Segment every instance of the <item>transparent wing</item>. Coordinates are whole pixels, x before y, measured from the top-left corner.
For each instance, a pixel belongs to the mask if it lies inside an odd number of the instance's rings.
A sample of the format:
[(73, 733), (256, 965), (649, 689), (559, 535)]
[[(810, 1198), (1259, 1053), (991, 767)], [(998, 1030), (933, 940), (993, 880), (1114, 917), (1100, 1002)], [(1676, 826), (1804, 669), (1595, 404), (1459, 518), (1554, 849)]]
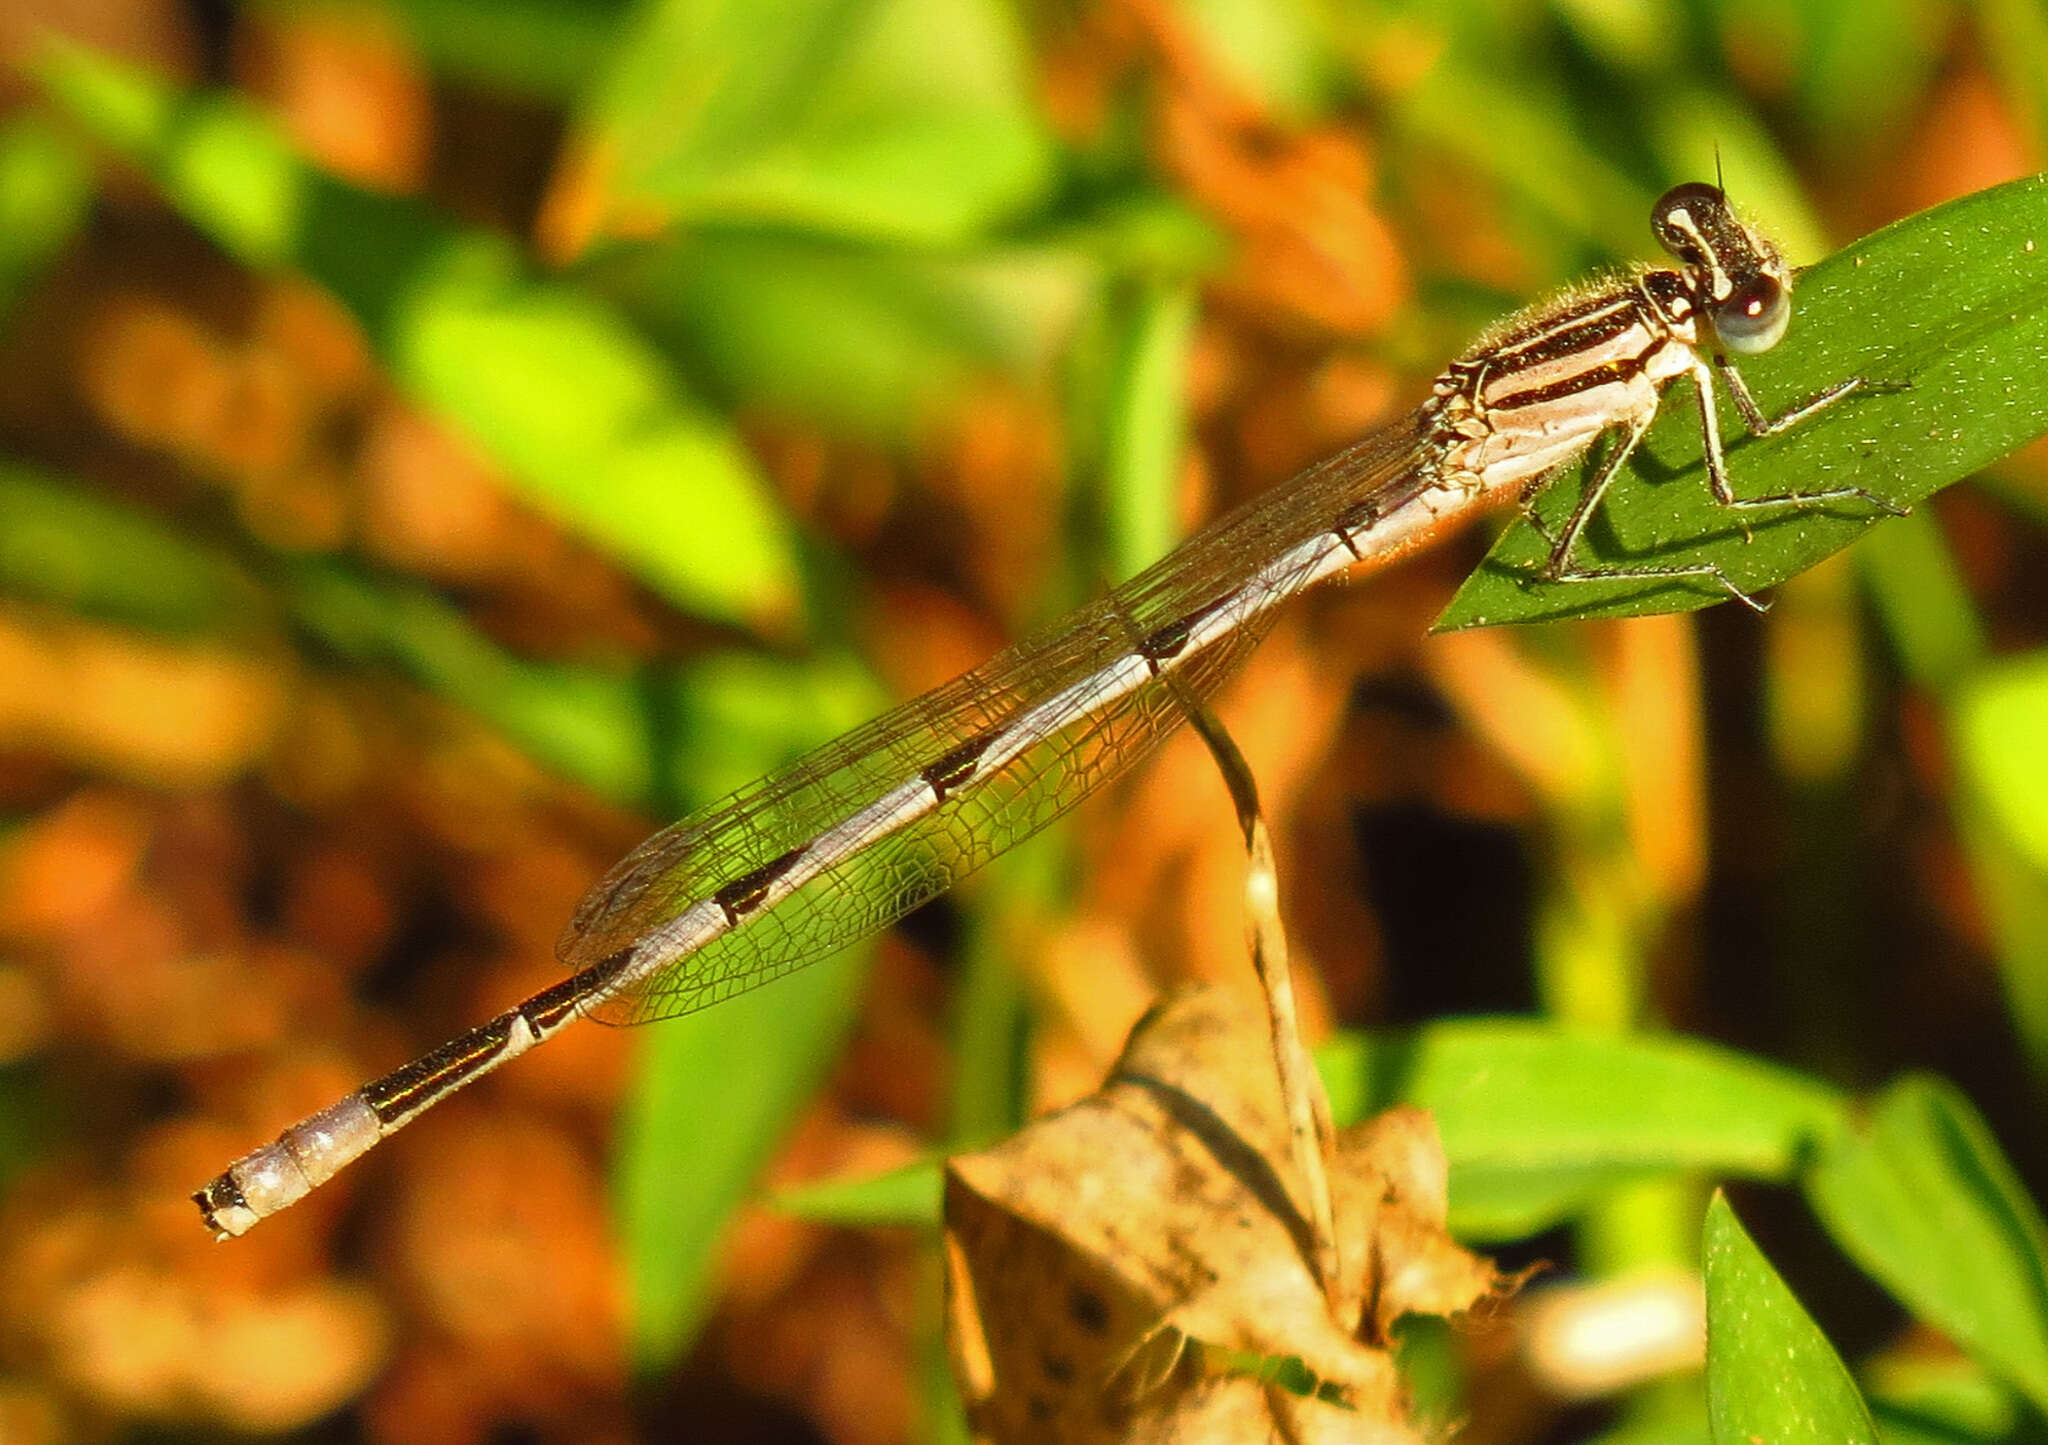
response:
[[(1248, 578), (1330, 530), (1332, 520), (1349, 505), (1413, 485), (1417, 435), (1410, 425), (1376, 434), (1228, 515), (1121, 588), (946, 685), (906, 703), (656, 834), (616, 866), (580, 905), (558, 945), (562, 962), (578, 969), (617, 954), (731, 882), (812, 839), (959, 748), (1002, 727), (1036, 705), (1096, 678), (1155, 630), (1221, 604), (1243, 613), (1230, 633), (1177, 665), (1174, 673), (1199, 695), (1209, 697), (1233, 673), (1270, 626), (1279, 600), (1303, 587), (1315, 570), (1310, 559), (1266, 580), (1254, 598), (1242, 595)], [(1039, 830), (1129, 766), (1184, 720), (1168, 683), (1155, 677), (948, 793), (937, 807), (810, 878), (784, 899), (592, 1010), (605, 1023), (634, 1024), (691, 1012), (785, 975), (885, 926)]]

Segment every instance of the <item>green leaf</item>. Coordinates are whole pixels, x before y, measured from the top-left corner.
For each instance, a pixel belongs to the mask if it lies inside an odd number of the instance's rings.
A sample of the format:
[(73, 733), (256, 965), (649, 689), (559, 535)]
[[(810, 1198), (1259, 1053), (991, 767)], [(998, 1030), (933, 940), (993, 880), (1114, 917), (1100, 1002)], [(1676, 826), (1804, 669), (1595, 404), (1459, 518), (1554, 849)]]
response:
[(2048, 752), (2039, 745), (2048, 735), (2048, 649), (1998, 661), (1981, 671), (1959, 697), (1956, 713), (1956, 743), (1973, 794), (1980, 800), (1988, 816), (2034, 868), (2048, 874)]
[(1873, 531), (1854, 554), (1877, 616), (1903, 670), (1912, 682), (1944, 697), (1975, 672), (1989, 652), (1983, 624), (1938, 523), (1923, 511)]
[(43, 116), (18, 113), (0, 124), (0, 318), (4, 318), (50, 262), (71, 239), (88, 214), (93, 188), (92, 170), (79, 144), (60, 132)]
[(2039, 1443), (2040, 1425), (2010, 1388), (1966, 1358), (1915, 1349), (1910, 1342), (1904, 1348), (1868, 1363), (1861, 1372), (1865, 1393), (1886, 1445), (1971, 1445), (1975, 1442)]
[(775, 1192), (766, 1201), (774, 1209), (797, 1218), (851, 1227), (902, 1226), (935, 1229), (942, 1223), (943, 1183), (943, 1160), (929, 1157), (879, 1175), (853, 1179), (825, 1181)]
[(717, 231), (690, 235), (636, 253), (605, 274), (623, 299), (722, 401), (786, 412), (889, 440), (915, 440), (972, 386), (993, 374), (1037, 380), (1050, 372), (1094, 291), (1099, 267), (1077, 251), (1046, 247), (946, 256), (887, 249), (804, 235)]
[(1433, 1111), (1450, 1161), (1453, 1227), (1466, 1238), (1500, 1239), (1525, 1235), (1569, 1217), (1619, 1183), (1684, 1169), (1765, 1179), (1788, 1179), (1814, 1142), (1842, 1126), (1844, 1104), (1835, 1092), (1789, 1071), (1705, 1044), (1677, 1037), (1617, 1036), (1576, 1031), (1524, 1020), (1480, 1020), (1437, 1024), (1407, 1035), (1342, 1034), (1319, 1050), (1319, 1064), (1339, 1123), (1354, 1121), (1401, 1100)]
[(1929, 1076), (1904, 1079), (1881, 1094), (1866, 1123), (1827, 1146), (1807, 1179), (1808, 1196), (1824, 1224), (1849, 1256), (1926, 1322), (1943, 1331), (1970, 1355), (2025, 1393), (2037, 1409), (2048, 1408), (2048, 1262), (2041, 1216), (1975, 1110), (1953, 1085)]
[(355, 662), (395, 667), (434, 692), (477, 714), (541, 763), (621, 803), (645, 801), (655, 777), (655, 745), (641, 695), (629, 676), (613, 672), (526, 660), (506, 651), (441, 596), (424, 587), (391, 581), (374, 582), (338, 565), (310, 562), (293, 568), (286, 590), (293, 620), (327, 647)]
[[(1764, 410), (1778, 413), (1850, 375), (1908, 384), (1901, 390), (1858, 393), (1776, 437), (1748, 438), (1728, 405), (1721, 406), (1732, 487), (1750, 496), (1858, 485), (1898, 505), (1911, 505), (2048, 430), (2048, 243), (2048, 178), (2036, 177), (1983, 192), (1901, 221), (1829, 258), (1800, 277), (1792, 330), (1781, 346), (1741, 367)], [(1576, 556), (1583, 566), (1714, 564), (1747, 593), (1768, 588), (1855, 540), (1872, 522), (1873, 508), (1854, 502), (1823, 509), (1792, 507), (1744, 516), (1754, 540), (1712, 499), (1704, 478), (1699, 420), (1685, 382), (1667, 393), (1668, 403), (1593, 520)], [(1727, 598), (1711, 580), (1651, 579), (1548, 583), (1535, 576), (1549, 549), (1536, 530), (1520, 519), (1508, 528), (1438, 622), (1441, 628), (1568, 617), (1623, 616), (1702, 607)], [(1542, 494), (1537, 513), (1554, 533), (1579, 496), (1585, 471), (1572, 468)]]
[(996, 0), (666, 0), (644, 7), (641, 24), (623, 37), (587, 137), (611, 183), (613, 205), (637, 216), (652, 211), (682, 225), (739, 221), (930, 244), (959, 242), (1038, 203), (1051, 178), (1051, 146), (1031, 110), (1021, 37), (1011, 10)]
[(53, 40), (40, 55), (36, 73), (50, 94), (86, 127), (155, 177), (187, 218), (253, 267), (291, 266), (330, 290), (355, 313), (398, 383), (468, 435), (535, 504), (601, 545), (681, 607), (746, 625), (784, 632), (797, 604), (797, 566), (785, 523), (728, 425), (691, 404), (653, 347), (592, 296), (532, 277), (510, 246), (495, 236), (458, 229), (423, 205), (357, 190), (303, 163), (273, 124), (232, 94), (181, 92), (142, 71)]
[(1782, 32), (1801, 53), (1787, 59), (1785, 73), (1797, 77), (1802, 122), (1829, 137), (1840, 154), (1876, 135), (1895, 132), (1919, 109), (1940, 64), (1942, 20), (1938, 13), (1912, 0), (1868, 0), (1849, 6), (1829, 0), (1805, 0), (1796, 6), (1767, 5), (1787, 20)]
[(688, 809), (708, 803), (788, 763), (882, 712), (890, 700), (861, 661), (849, 655), (821, 653), (798, 661), (735, 648), (704, 653), (676, 669), (656, 699), (670, 736), (655, 794)]
[(705, 1317), (716, 1282), (713, 1268), (727, 1219), (748, 1194), (798, 1108), (811, 1096), (851, 1025), (871, 950), (857, 947), (718, 1006), (646, 1031), (635, 1089), (624, 1110), (615, 1173), (615, 1189), (631, 1299), (633, 1353), (643, 1374), (660, 1374), (685, 1352)]
[(80, 484), (61, 480), (20, 465), (0, 462), (0, 588), (69, 610), (171, 632), (197, 632), (241, 636), (274, 629), (277, 619), (259, 583), (223, 552), (192, 540), (155, 516), (94, 495)]
[(517, 95), (546, 100), (568, 100), (578, 96), (608, 58), (625, 15), (630, 14), (631, 0), (392, 0), (412, 42), (440, 76)]
[(1839, 1356), (1743, 1228), (1724, 1196), (1717, 1191), (1708, 1208), (1703, 1241), (1708, 1325), (1707, 1386), (1709, 1419), (1715, 1445), (1876, 1445), (1877, 1434), (1869, 1412)]
[(1132, 576), (1165, 554), (1179, 539), (1175, 506), (1188, 437), (1187, 384), (1196, 315), (1196, 298), (1192, 287), (1147, 288), (1135, 301), (1123, 323), (1110, 390), (1104, 478), (1109, 527), (1108, 552), (1117, 575)]

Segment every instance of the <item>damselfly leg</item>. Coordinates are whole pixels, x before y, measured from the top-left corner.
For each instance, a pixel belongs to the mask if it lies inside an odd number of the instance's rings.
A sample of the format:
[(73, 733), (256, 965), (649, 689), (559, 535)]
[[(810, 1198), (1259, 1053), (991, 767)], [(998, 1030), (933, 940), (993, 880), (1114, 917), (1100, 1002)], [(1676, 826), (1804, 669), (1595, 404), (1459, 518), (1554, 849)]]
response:
[[(1716, 372), (1724, 380), (1750, 435), (1761, 438), (1786, 432), (1858, 392), (1901, 390), (1908, 384), (1853, 376), (1831, 386), (1773, 418), (1765, 415), (1738, 369), (1726, 355), (1716, 355), (1711, 366), (1696, 357), (1689, 369), (1697, 401), (1708, 483), (1716, 505), (1735, 511), (1746, 541), (1753, 539), (1741, 512), (1767, 508), (1825, 509), (1847, 502), (1862, 503), (1890, 515), (1904, 515), (1910, 510), (1857, 485), (1750, 497), (1737, 496), (1729, 480), (1713, 385)], [(1587, 582), (1622, 580), (1707, 581), (1755, 612), (1768, 611), (1768, 604), (1737, 586), (1718, 565), (1709, 562), (1629, 565), (1582, 565), (1573, 559), (1590, 519), (1647, 430), (1651, 417), (1643, 417), (1620, 428), (1618, 438), (1598, 463), (1562, 529), (1553, 534), (1535, 514), (1533, 493), (1522, 510), (1528, 523), (1551, 547), (1546, 559), (1533, 572), (1544, 582)]]

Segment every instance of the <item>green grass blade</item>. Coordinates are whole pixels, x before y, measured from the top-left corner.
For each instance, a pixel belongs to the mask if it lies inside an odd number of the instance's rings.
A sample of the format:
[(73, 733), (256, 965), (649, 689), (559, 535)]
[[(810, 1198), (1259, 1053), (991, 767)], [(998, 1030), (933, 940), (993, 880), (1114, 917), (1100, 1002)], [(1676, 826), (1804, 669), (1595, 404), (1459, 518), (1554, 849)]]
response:
[(1714, 1445), (1877, 1445), (1877, 1430), (1848, 1370), (1802, 1306), (1745, 1231), (1724, 1197), (1717, 1192), (1709, 1206), (1703, 1239), (1708, 1319), (1707, 1393), (1709, 1418)]
[[(1791, 334), (1775, 351), (1742, 367), (1764, 409), (1780, 412), (1849, 375), (1910, 384), (1902, 390), (1855, 395), (1800, 426), (1770, 438), (1747, 438), (1726, 402), (1721, 407), (1737, 495), (1762, 495), (1856, 485), (1903, 506), (1915, 503), (2048, 431), (2048, 178), (2036, 176), (1977, 194), (1901, 221), (1834, 255), (1801, 276)], [(1872, 509), (1855, 503), (1829, 509), (1794, 508), (1746, 517), (1754, 540), (1712, 499), (1704, 480), (1699, 423), (1687, 383), (1680, 383), (1588, 530), (1577, 556), (1590, 568), (1713, 563), (1746, 592), (1768, 588), (1847, 545), (1872, 524)], [(1622, 616), (1698, 608), (1727, 598), (1711, 581), (1665, 579), (1546, 583), (1532, 575), (1549, 550), (1536, 530), (1518, 520), (1506, 531), (1439, 620), (1441, 629), (1569, 617)], [(1555, 529), (1579, 496), (1583, 473), (1568, 470), (1539, 502), (1539, 515)]]
[(936, 1230), (942, 1222), (943, 1160), (932, 1156), (880, 1174), (844, 1179), (830, 1179), (775, 1192), (767, 1201), (772, 1208), (797, 1218), (851, 1227), (902, 1226)]
[(777, 984), (645, 1032), (641, 1065), (621, 1126), (614, 1180), (631, 1303), (633, 1357), (644, 1372), (658, 1375), (684, 1353), (709, 1310), (717, 1282), (714, 1267), (727, 1219), (747, 1196), (799, 1106), (812, 1095), (853, 1020), (871, 949), (862, 946), (808, 968)]
[(1965, 770), (1971, 793), (1981, 801), (1992, 822), (2033, 868), (2048, 877), (2048, 754), (2040, 745), (2048, 735), (2048, 650), (2038, 650), (1989, 665), (1960, 693), (1955, 717), (1958, 758)]

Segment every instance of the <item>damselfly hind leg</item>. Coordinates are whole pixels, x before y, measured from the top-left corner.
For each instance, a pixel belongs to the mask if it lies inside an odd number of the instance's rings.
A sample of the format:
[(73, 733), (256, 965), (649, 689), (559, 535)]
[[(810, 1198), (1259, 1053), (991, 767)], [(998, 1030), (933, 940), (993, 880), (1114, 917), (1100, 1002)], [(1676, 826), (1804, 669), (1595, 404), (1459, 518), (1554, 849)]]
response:
[(1585, 567), (1575, 564), (1572, 556), (1595, 509), (1650, 425), (1650, 416), (1626, 423), (1618, 441), (1604, 454), (1561, 531), (1554, 535), (1536, 519), (1532, 505), (1525, 504), (1522, 512), (1532, 527), (1551, 547), (1545, 561), (1533, 571), (1542, 581), (1572, 583), (1617, 580), (1649, 580), (1671, 582), (1692, 580), (1712, 582), (1731, 598), (1760, 613), (1769, 606), (1734, 584), (1719, 566), (1711, 563), (1655, 564), (1615, 567)]

